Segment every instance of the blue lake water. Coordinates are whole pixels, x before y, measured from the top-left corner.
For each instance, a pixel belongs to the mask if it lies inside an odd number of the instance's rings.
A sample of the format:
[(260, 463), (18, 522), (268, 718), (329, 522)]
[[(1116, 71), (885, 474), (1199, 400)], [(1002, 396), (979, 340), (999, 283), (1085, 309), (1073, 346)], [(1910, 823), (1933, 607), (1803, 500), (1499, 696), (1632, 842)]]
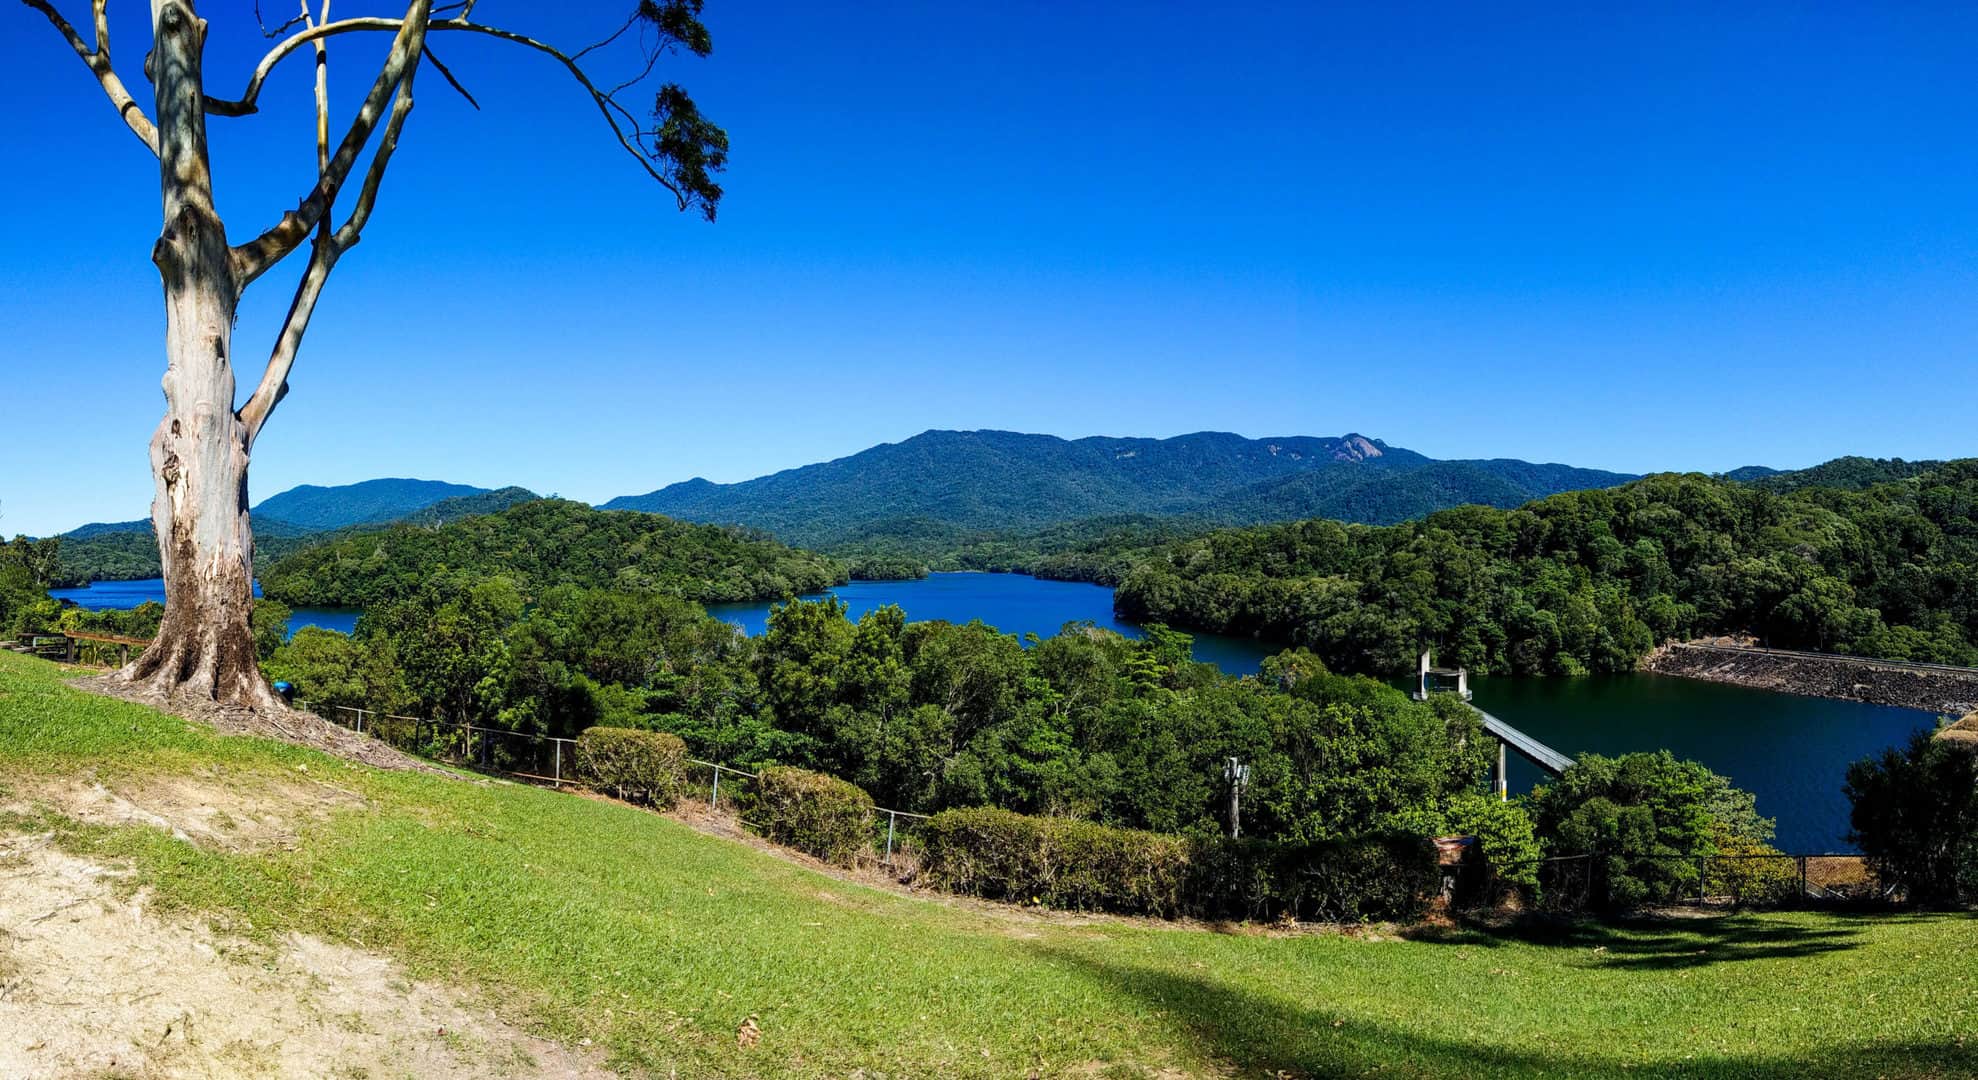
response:
[[(128, 610), (149, 602), (163, 603), (166, 597), (162, 578), (131, 581), (107, 581), (95, 582), (83, 587), (50, 590), (50, 595), (59, 600), (68, 600), (87, 610)], [(288, 623), (289, 636), (304, 626), (315, 626), (348, 634), (353, 631), (360, 612), (356, 609), (334, 608), (302, 608), (294, 610)], [(260, 596), (258, 582), (255, 587), (255, 596)]]
[[(1906, 740), (1912, 730), (1933, 726), (1936, 717), (1916, 710), (1793, 695), (1645, 673), (1565, 679), (1486, 678), (1472, 680), (1474, 704), (1568, 755), (1667, 749), (1679, 757), (1698, 760), (1756, 796), (1759, 813), (1777, 820), (1776, 846), (1797, 853), (1846, 852), (1849, 805), (1841, 789), (1848, 764)], [(1512, 755), (1509, 774), (1514, 791), (1525, 791), (1543, 778), (1537, 768)]]
[[(847, 616), (855, 620), (874, 608), (897, 603), (910, 621), (938, 620), (961, 624), (978, 619), (1007, 634), (1053, 636), (1068, 622), (1090, 622), (1135, 638), (1141, 636), (1139, 628), (1114, 617), (1111, 588), (1087, 583), (1046, 580), (1018, 574), (936, 573), (918, 581), (855, 581), (816, 596), (833, 595), (847, 603)], [(1255, 674), (1263, 659), (1281, 650), (1283, 646), (1247, 639), (1200, 634), (1195, 636), (1195, 659), (1214, 663), (1231, 674)], [(711, 616), (736, 624), (751, 636), (763, 633), (773, 602), (710, 605)]]
[[(1564, 753), (1614, 753), (1665, 748), (1703, 763), (1757, 795), (1759, 811), (1778, 820), (1778, 846), (1796, 852), (1846, 851), (1848, 805), (1840, 790), (1847, 764), (1904, 740), (1912, 730), (1933, 724), (1934, 716), (1911, 710), (1782, 694), (1646, 674), (1568, 679), (1473, 679), (1476, 704)], [(878, 606), (898, 603), (910, 620), (983, 621), (1006, 633), (1052, 635), (1068, 622), (1086, 621), (1138, 637), (1138, 628), (1113, 617), (1111, 590), (1092, 584), (1050, 581), (1012, 574), (938, 573), (918, 581), (854, 582), (830, 591), (845, 602), (853, 619)], [(1245, 639), (1197, 635), (1194, 655), (1232, 674), (1250, 674), (1281, 646)], [(57, 590), (55, 594), (90, 608), (126, 608), (163, 597), (162, 581), (102, 582), (84, 589)], [(713, 605), (709, 613), (757, 635), (763, 631), (772, 603)], [(350, 633), (359, 612), (346, 609), (296, 610), (289, 630), (310, 624)], [(1536, 769), (1512, 757), (1513, 790), (1526, 791), (1541, 778)]]

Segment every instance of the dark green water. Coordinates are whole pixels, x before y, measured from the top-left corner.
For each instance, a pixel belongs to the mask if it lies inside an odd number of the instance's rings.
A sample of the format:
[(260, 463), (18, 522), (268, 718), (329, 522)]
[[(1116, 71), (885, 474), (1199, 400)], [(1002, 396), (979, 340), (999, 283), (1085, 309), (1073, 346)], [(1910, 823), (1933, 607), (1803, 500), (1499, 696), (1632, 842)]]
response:
[[(1848, 764), (1906, 739), (1913, 729), (1934, 725), (1935, 716), (1914, 710), (1799, 696), (1650, 674), (1631, 674), (1570, 679), (1480, 679), (1473, 682), (1475, 704), (1558, 750), (1571, 755), (1662, 749), (1702, 762), (1757, 796), (1759, 812), (1777, 820), (1776, 846), (1795, 853), (1847, 851), (1848, 803), (1840, 791)], [(1513, 756), (1510, 773), (1514, 792), (1528, 790), (1539, 778), (1538, 769)]]

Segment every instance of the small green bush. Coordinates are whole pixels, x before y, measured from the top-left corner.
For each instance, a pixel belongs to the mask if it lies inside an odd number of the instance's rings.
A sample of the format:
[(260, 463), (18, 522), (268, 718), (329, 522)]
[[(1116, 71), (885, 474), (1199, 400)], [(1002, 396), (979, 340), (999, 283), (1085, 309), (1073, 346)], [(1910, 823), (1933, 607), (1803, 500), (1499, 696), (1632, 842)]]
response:
[(762, 769), (751, 798), (750, 818), (764, 837), (840, 866), (852, 866), (871, 849), (873, 800), (862, 788), (841, 779), (794, 767), (774, 766)]
[(667, 733), (615, 727), (591, 727), (582, 732), (576, 741), (576, 774), (588, 787), (629, 800), (643, 800), (659, 806), (671, 806), (685, 786), (685, 743), (678, 737)]
[(991, 899), (1044, 904), (1058, 908), (1172, 916), (1183, 913), (1190, 844), (1185, 838), (1068, 819), (1029, 816), (986, 807), (945, 811), (932, 817), (920, 834), (922, 878), (938, 889)]
[(1728, 896), (1735, 905), (1767, 906), (1788, 903), (1798, 898), (1801, 884), (1797, 860), (1766, 844), (1746, 839), (1721, 827), (1717, 830), (1715, 855), (1708, 861), (1702, 891), (1711, 896)]
[(1170, 917), (1188, 915), (1211, 918), (1298, 918), (1337, 922), (1418, 917), (1439, 884), (1433, 844), (1422, 837), (1398, 834), (1304, 844), (1193, 838), (1112, 827), (1069, 819), (1030, 817), (996, 808), (945, 811), (928, 822), (920, 837), (922, 879), (935, 888), (990, 899), (1047, 904), (1054, 907)]
[(1487, 906), (1498, 903), (1509, 890), (1517, 890), (1534, 907), (1539, 901), (1539, 860), (1546, 855), (1524, 806), (1471, 791), (1454, 798), (1442, 813), (1442, 833), (1456, 837), (1476, 837), (1481, 861), (1478, 900)]

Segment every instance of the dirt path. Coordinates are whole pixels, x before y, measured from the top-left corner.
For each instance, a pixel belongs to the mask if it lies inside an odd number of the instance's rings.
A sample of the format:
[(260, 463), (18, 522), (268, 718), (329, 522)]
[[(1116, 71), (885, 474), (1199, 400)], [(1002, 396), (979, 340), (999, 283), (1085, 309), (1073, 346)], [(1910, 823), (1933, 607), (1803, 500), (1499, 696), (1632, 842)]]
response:
[(371, 953), (296, 935), (270, 946), (217, 932), (197, 919), (148, 911), (144, 891), (120, 897), (116, 869), (61, 852), (48, 834), (0, 836), (0, 1077), (364, 1077), (600, 1077), (609, 1075), (581, 1054), (527, 1035), (448, 987), (412, 982), (392, 960)]

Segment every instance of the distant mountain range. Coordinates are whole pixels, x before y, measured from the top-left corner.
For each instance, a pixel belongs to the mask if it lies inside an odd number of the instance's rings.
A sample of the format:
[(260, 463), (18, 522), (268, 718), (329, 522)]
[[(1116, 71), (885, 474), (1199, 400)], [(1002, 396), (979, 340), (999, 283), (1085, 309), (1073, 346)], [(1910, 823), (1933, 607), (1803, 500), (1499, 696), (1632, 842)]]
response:
[[(250, 509), (258, 562), (266, 563), (327, 536), (379, 528), (403, 522), (437, 525), (499, 510), (540, 497), (518, 486), (496, 490), (434, 481), (389, 478), (333, 487), (304, 485), (273, 496)], [(160, 576), (161, 570), (151, 521), (143, 520), (85, 525), (61, 535), (58, 576), (65, 585), (95, 580), (132, 580)]]
[[(1609, 487), (1638, 479), (1630, 474), (1508, 459), (1435, 459), (1361, 435), (1253, 439), (1211, 431), (1165, 439), (1094, 437), (1075, 439), (1012, 432), (935, 430), (829, 461), (732, 484), (695, 479), (601, 504), (604, 509), (655, 512), (683, 520), (759, 528), (790, 544), (854, 555), (947, 550), (965, 542), (995, 545), (1016, 534), (1047, 539), (1063, 529), (1152, 533), (1319, 518), (1386, 525), (1466, 503), (1508, 508), (1560, 492)], [(523, 488), (490, 489), (418, 479), (382, 479), (334, 487), (304, 485), (268, 498), (252, 509), (258, 559), (264, 564), (329, 537), (409, 522), (433, 525), (502, 510), (539, 497)], [(67, 582), (154, 577), (160, 572), (149, 520), (85, 525), (62, 535), (61, 576)], [(1747, 465), (1722, 476), (1779, 492), (1812, 485), (1857, 488), (1916, 475), (1937, 463), (1846, 457), (1798, 471)]]
[(982, 529), (1031, 529), (1109, 515), (1174, 516), (1231, 524), (1323, 517), (1373, 524), (1399, 522), (1447, 507), (1475, 503), (1507, 507), (1563, 491), (1613, 486), (1637, 478), (1629, 474), (1503, 459), (1439, 460), (1360, 435), (1252, 439), (1229, 433), (1206, 432), (1164, 439), (1091, 437), (1072, 440), (1012, 431), (934, 431), (834, 460), (730, 485), (694, 478), (644, 495), (613, 498), (603, 508), (656, 512), (687, 520), (753, 526), (803, 546), (832, 547), (889, 520), (915, 520)]

